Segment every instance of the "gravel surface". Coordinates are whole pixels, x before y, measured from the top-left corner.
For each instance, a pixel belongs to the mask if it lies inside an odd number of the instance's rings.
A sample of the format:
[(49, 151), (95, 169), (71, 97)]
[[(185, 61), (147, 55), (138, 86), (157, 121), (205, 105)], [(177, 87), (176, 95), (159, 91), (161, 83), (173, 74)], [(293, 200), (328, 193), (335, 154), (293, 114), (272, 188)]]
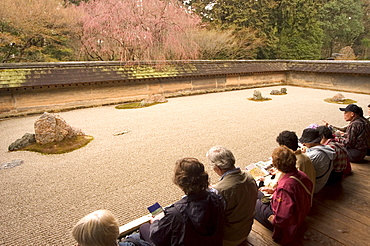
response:
[[(23, 164), (12, 168), (0, 169), (0, 245), (71, 245), (75, 243), (70, 233), (74, 224), (86, 214), (99, 209), (109, 209), (115, 214), (121, 225), (147, 213), (146, 207), (156, 202), (167, 205), (179, 199), (183, 194), (171, 181), (175, 160), (184, 157), (196, 157), (205, 163), (205, 152), (214, 145), (222, 144), (231, 149), (235, 154), (238, 166), (245, 168), (248, 164), (262, 160), (266, 160), (277, 145), (275, 141), (277, 135), (284, 130), (293, 130), (300, 136), (304, 128), (312, 123), (321, 124), (322, 118), (333, 124), (345, 125), (342, 114), (338, 109), (341, 105), (326, 103), (324, 99), (334, 97), (336, 91), (314, 89), (286, 86), (289, 94), (277, 96), (269, 95), (270, 91), (282, 87), (268, 87), (259, 89), (266, 98), (271, 96), (272, 100), (264, 102), (254, 102), (246, 99), (252, 97), (254, 89), (172, 98), (166, 103), (140, 109), (118, 110), (111, 106), (75, 110), (58, 114), (69, 124), (94, 137), (93, 141), (86, 146), (73, 152), (59, 155), (45, 155), (26, 151), (8, 152), (8, 146), (26, 132), (34, 133), (33, 124), (40, 115), (1, 120), (0, 163), (10, 163), (15, 160), (23, 160)], [(370, 102), (370, 95), (341, 92), (347, 98), (357, 100), (359, 105), (365, 109)], [(210, 171), (211, 182), (217, 182), (217, 176)]]

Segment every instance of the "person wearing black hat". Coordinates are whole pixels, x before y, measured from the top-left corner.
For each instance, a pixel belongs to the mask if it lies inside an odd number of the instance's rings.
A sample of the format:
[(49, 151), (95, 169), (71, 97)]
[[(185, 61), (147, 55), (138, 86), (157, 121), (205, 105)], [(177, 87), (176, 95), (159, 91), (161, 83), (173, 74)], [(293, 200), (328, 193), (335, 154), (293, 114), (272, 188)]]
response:
[(306, 155), (310, 158), (313, 165), (316, 171), (316, 175), (314, 193), (319, 192), (326, 184), (333, 169), (333, 161), (335, 157), (335, 150), (328, 146), (320, 144), (321, 140), (321, 137), (318, 130), (310, 128), (306, 128), (303, 132), (301, 137), (299, 140), (306, 148)]
[(362, 108), (354, 104), (350, 104), (345, 108), (340, 108), (340, 110), (344, 112), (344, 119), (350, 123), (346, 126), (341, 128), (333, 126), (328, 123), (324, 121), (325, 125), (335, 130), (337, 129), (342, 134), (339, 134), (339, 142), (342, 142), (345, 146), (347, 150), (350, 162), (361, 162), (369, 152), (370, 146), (370, 122), (364, 117)]
[(349, 160), (352, 162), (361, 162), (365, 157), (367, 153), (367, 149), (370, 149), (370, 122), (363, 117), (363, 112), (362, 108), (354, 104), (350, 104), (345, 108), (340, 108), (340, 110), (344, 112), (344, 119), (349, 122), (349, 124), (343, 136), (340, 140), (346, 146), (348, 154)]
[[(344, 111), (344, 118), (346, 121), (350, 121), (351, 117), (351, 115), (345, 113), (348, 112), (352, 112), (356, 114), (360, 117), (364, 117), (362, 108), (354, 104), (350, 104), (345, 108), (340, 108), (339, 107), (340, 111)], [(322, 121), (326, 124), (324, 125), (327, 126), (332, 129), (332, 130), (341, 132), (341, 134), (336, 134), (343, 136), (345, 131), (347, 131), (349, 124), (346, 125), (341, 127), (331, 125), (327, 122), (324, 120)]]

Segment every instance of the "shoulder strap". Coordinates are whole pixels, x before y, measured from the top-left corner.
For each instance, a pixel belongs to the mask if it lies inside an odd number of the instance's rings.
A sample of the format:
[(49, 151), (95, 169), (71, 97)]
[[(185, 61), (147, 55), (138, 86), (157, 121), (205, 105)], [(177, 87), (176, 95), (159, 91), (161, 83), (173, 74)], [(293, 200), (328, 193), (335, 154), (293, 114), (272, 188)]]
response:
[(292, 178), (299, 182), (303, 187), (308, 194), (310, 195), (311, 199), (311, 207), (312, 205), (312, 197), (313, 195), (303, 183), (301, 180), (294, 176), (290, 176), (289, 178)]
[(306, 192), (310, 195), (312, 195), (312, 194), (308, 189), (303, 183), (301, 180), (294, 176), (290, 176), (289, 178), (292, 178), (296, 180), (302, 185)]

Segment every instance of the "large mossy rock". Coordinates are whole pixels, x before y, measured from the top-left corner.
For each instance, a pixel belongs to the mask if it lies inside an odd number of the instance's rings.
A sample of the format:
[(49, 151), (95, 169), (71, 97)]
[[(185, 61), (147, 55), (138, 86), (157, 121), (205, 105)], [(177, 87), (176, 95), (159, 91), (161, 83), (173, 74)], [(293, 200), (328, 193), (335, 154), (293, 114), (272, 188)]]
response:
[(36, 142), (41, 145), (54, 142), (58, 142), (62, 141), (66, 139), (71, 139), (85, 134), (81, 130), (72, 127), (63, 119), (58, 115), (56, 115), (45, 112), (34, 124)]

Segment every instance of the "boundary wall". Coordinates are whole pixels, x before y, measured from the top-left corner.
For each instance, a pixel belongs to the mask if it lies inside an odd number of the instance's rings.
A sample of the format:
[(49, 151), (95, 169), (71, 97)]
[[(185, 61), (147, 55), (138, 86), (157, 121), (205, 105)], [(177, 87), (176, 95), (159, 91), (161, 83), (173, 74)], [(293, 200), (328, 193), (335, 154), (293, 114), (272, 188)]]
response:
[(141, 100), (149, 95), (160, 93), (167, 97), (181, 96), (204, 93), (278, 85), (291, 85), (370, 94), (370, 62), (364, 61), (304, 61), (282, 60), (235, 60), (231, 61), (170, 61), (132, 62), (128, 63), (116, 62), (75, 62), (0, 64), (0, 118), (37, 113), (45, 111), (58, 111), (76, 108), (97, 106)]

